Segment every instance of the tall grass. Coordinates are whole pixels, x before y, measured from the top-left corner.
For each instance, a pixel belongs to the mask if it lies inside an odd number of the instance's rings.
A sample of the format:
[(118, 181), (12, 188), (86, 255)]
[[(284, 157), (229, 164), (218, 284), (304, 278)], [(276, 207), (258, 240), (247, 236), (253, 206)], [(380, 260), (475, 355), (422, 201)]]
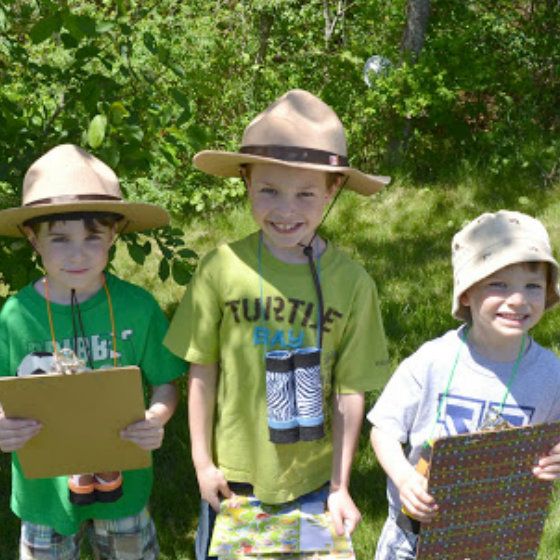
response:
[[(500, 183), (494, 180), (483, 180), (466, 172), (459, 183), (412, 188), (399, 181), (371, 199), (345, 192), (340, 196), (322, 229), (324, 236), (346, 251), (364, 266), (377, 282), (393, 366), (424, 342), (458, 325), (449, 315), (452, 289), (450, 254), (451, 237), (465, 222), (484, 212), (504, 208), (526, 212), (540, 218), (548, 228), (554, 246), (560, 247), (560, 184), (546, 189), (516, 182)], [(165, 444), (155, 455), (156, 479), (152, 502), (153, 515), (158, 524), (163, 560), (193, 559), (193, 541), (198, 505), (198, 492), (190, 458), (185, 405), (183, 401), (167, 428)], [(385, 477), (373, 456), (368, 440), (368, 426), (364, 423), (353, 471), (352, 492), (363, 515), (363, 522), (355, 533), (354, 542), (358, 560), (372, 559), (378, 535), (386, 515)], [(254, 229), (249, 210), (244, 206), (223, 213), (196, 219), (183, 224), (188, 245), (201, 254), (219, 243), (241, 237)], [(157, 262), (152, 256), (142, 268), (136, 265), (120, 250), (114, 265), (118, 274), (150, 289), (168, 313), (172, 313), (184, 289), (169, 282), (162, 284), (157, 280)], [(8, 462), (5, 456), (0, 459), (0, 532), (0, 559), (10, 560), (16, 557), (17, 521), (8, 511), (9, 481)], [(560, 560), (560, 499), (555, 497), (538, 560)], [(532, 334), (543, 345), (559, 351), (560, 313), (548, 312)], [(368, 407), (373, 404), (376, 395), (367, 395)], [(184, 395), (185, 380), (180, 385)]]

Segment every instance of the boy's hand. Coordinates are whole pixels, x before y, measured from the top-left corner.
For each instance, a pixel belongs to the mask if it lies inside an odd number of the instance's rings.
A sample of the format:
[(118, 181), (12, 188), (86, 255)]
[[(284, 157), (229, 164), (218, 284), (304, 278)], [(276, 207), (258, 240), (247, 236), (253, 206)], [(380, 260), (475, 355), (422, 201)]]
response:
[(333, 521), (337, 535), (342, 536), (347, 531), (349, 535), (354, 531), (361, 519), (361, 515), (359, 511), (346, 488), (339, 488), (331, 491), (328, 497), (327, 505)]
[(218, 512), (220, 508), (220, 497), (230, 498), (233, 494), (222, 472), (214, 464), (210, 464), (206, 467), (197, 469), (196, 473), (198, 481), (201, 498), (208, 502), (214, 511)]
[(560, 478), (560, 443), (558, 443), (549, 451), (548, 455), (540, 458), (537, 464), (533, 469), (533, 474), (541, 480), (549, 481)]
[(437, 513), (438, 508), (433, 497), (427, 493), (427, 479), (411, 467), (406, 476), (401, 479), (397, 485), (401, 502), (411, 516), (422, 523), (427, 523), (431, 522)]
[(145, 419), (134, 423), (126, 427), (120, 434), (122, 439), (128, 440), (134, 443), (143, 449), (148, 450), (153, 450), (158, 449), (162, 445), (164, 434), (164, 423), (158, 414), (147, 410), (145, 414)]
[(0, 405), (0, 450), (4, 452), (9, 452), (17, 450), (24, 446), (28, 440), (35, 436), (42, 428), (41, 423), (35, 420), (29, 419), (6, 418), (3, 410)]

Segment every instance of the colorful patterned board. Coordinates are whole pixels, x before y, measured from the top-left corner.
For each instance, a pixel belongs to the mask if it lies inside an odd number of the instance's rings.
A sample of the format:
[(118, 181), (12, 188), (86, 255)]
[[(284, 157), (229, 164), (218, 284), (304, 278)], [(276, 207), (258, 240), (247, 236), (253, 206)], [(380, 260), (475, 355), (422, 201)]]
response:
[(536, 558), (553, 484), (533, 477), (531, 469), (538, 458), (546, 454), (560, 439), (560, 421), (549, 424), (464, 435), (440, 439), (434, 443), (429, 476), (429, 491), (435, 498), (440, 510), (434, 522), (422, 526), (416, 560), (516, 560)]
[(264, 505), (254, 497), (236, 496), (222, 502), (220, 511), (217, 517), (210, 549), (210, 556), (216, 556), (221, 560), (259, 559), (276, 560), (314, 559), (319, 560), (355, 560), (350, 539), (344, 536), (339, 538), (335, 533), (329, 514), (324, 512), (324, 502), (303, 502), (295, 501), (276, 506)]

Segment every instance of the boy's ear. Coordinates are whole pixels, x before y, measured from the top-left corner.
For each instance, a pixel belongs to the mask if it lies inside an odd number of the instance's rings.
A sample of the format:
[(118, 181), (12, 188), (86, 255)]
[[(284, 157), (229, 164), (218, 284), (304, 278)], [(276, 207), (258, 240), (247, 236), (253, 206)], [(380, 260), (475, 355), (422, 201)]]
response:
[(22, 226), (22, 229), (28, 241), (32, 246), (36, 251), (37, 249), (37, 238), (34, 231), (29, 227), (27, 226)]
[(468, 296), (469, 290), (467, 290), (461, 294), (459, 298), (459, 302), (462, 303), (460, 304), (466, 307), (470, 307), (470, 301)]
[(345, 181), (345, 176), (337, 174), (332, 178), (327, 178), (327, 196), (328, 200), (332, 199), (342, 187)]

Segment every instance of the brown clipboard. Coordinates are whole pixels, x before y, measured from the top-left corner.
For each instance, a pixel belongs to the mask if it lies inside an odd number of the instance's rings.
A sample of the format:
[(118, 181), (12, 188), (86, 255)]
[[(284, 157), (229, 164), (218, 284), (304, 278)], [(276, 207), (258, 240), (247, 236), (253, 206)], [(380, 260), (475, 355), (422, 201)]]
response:
[(42, 430), (16, 452), (26, 478), (41, 478), (72, 474), (135, 469), (147, 467), (151, 465), (151, 453), (130, 442), (120, 438), (119, 432), (129, 424), (144, 419), (145, 408), (140, 369), (134, 366), (130, 366), (65, 375), (56, 373), (41, 374), (22, 377), (0, 377), (0, 402), (7, 417), (36, 419), (42, 423)]
[(421, 527), (417, 556), (418, 560), (463, 560), (470, 558), (478, 560), (536, 558), (554, 483), (537, 479), (532, 473), (532, 466), (560, 440), (560, 421), (550, 423), (447, 437), (434, 441), (427, 490), (434, 496), (439, 507), (438, 515), (432, 522)]

